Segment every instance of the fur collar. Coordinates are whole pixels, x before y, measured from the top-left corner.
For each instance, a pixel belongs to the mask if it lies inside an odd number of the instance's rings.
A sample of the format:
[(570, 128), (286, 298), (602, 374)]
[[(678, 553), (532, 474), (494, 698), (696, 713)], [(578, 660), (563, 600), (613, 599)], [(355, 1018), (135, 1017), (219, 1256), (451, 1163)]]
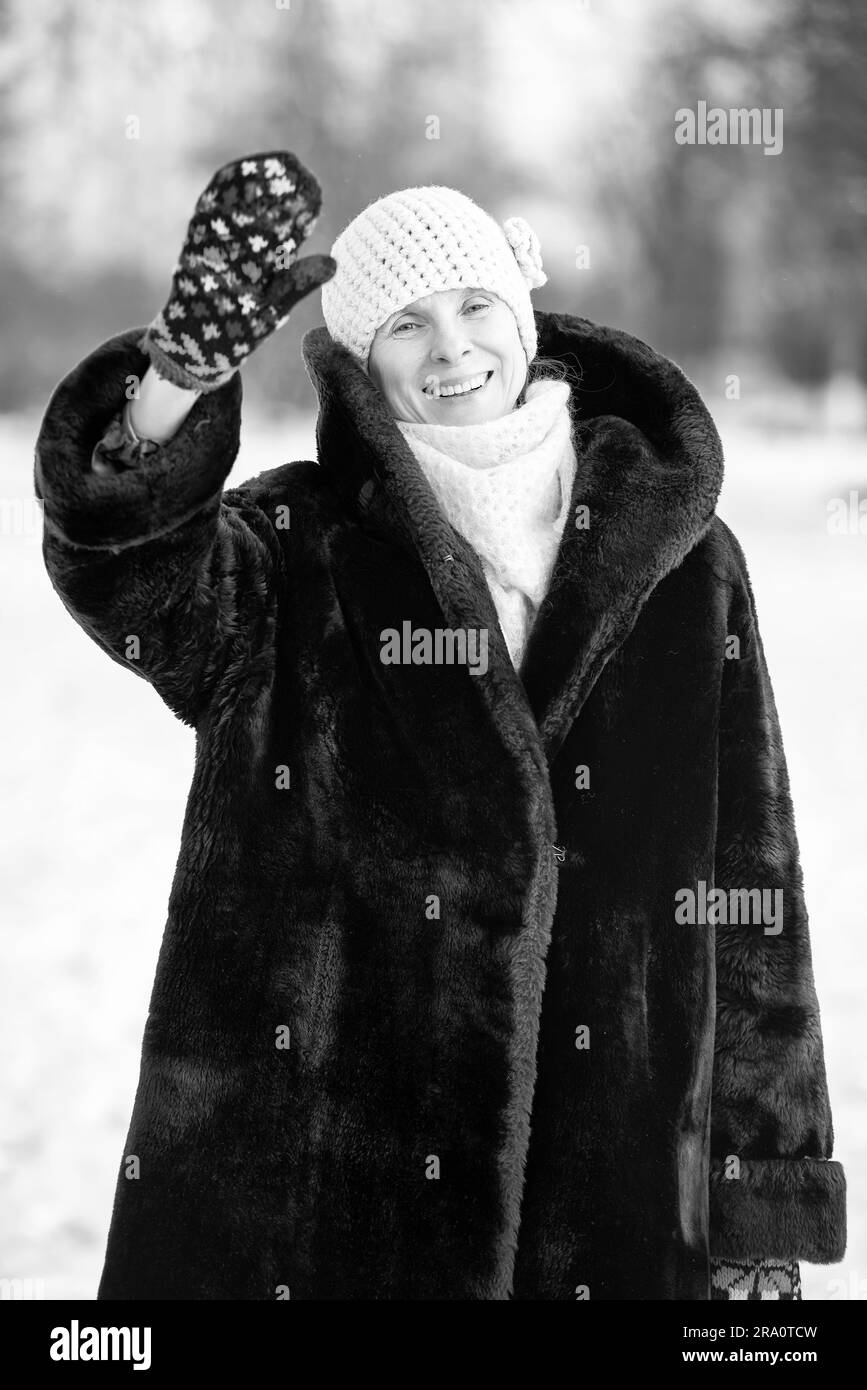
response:
[[(321, 327), (307, 332), (303, 341), (304, 360), (319, 397), (318, 458), (362, 526), (414, 552), (426, 570), (449, 626), (489, 628), (489, 670), (473, 681), (487, 700), (510, 745), (539, 735), (549, 765), (602, 670), (633, 627), (650, 592), (696, 545), (711, 523), (722, 482), (723, 458), (719, 435), (697, 391), (677, 365), (631, 335), (576, 316), (535, 311), (540, 356), (564, 360), (581, 374), (573, 434), (578, 460), (570, 508), (548, 591), (530, 634), (518, 674), (511, 665), (481, 568), (474, 551), (442, 515), (430, 487), (380, 393), (354, 358)], [(574, 524), (578, 506), (588, 508), (589, 526), (581, 529)]]

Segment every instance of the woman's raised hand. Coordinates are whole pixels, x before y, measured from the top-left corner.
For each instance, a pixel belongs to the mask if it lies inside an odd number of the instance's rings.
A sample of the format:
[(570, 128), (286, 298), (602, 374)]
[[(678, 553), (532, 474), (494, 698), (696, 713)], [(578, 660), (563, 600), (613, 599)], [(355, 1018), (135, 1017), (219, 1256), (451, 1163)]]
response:
[(150, 325), (141, 343), (159, 376), (189, 390), (210, 391), (223, 385), (257, 346), (285, 323), (295, 303), (333, 277), (337, 263), (328, 255), (313, 255), (297, 260), (297, 251), (313, 229), (321, 208), (321, 189), (314, 175), (289, 151), (273, 151), (246, 156), (219, 168), (197, 201), (175, 272), (168, 301)]

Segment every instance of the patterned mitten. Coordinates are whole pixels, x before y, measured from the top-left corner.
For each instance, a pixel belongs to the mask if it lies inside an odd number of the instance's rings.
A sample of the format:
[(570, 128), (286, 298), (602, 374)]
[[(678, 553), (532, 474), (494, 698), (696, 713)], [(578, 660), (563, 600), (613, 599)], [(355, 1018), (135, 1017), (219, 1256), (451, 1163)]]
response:
[(711, 1300), (802, 1300), (799, 1261), (742, 1261), (711, 1257)]
[(296, 260), (297, 250), (315, 225), (321, 206), (321, 189), (316, 179), (291, 152), (276, 151), (251, 155), (220, 167), (198, 199), (174, 275), (168, 301), (140, 341), (159, 375), (180, 386), (206, 392), (220, 388), (260, 343), (285, 323), (294, 304), (333, 276), (337, 265), (330, 256), (316, 255)]

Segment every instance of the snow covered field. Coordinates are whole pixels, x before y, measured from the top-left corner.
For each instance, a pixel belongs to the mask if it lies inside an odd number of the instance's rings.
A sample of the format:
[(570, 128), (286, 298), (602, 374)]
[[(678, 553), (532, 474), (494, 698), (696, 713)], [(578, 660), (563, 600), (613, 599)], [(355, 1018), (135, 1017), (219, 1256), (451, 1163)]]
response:
[[(148, 686), (108, 659), (73, 623), (50, 586), (40, 556), (41, 521), (32, 494), (32, 456), (38, 418), (0, 419), (0, 628), (3, 657), (2, 835), (0, 839), (4, 971), (0, 980), (0, 1136), (0, 1276), (42, 1279), (46, 1298), (94, 1298), (119, 1164), (137, 1079), (140, 1045), (193, 764), (194, 734), (173, 718)], [(729, 433), (722, 422), (728, 473), (719, 512), (737, 533), (747, 555), (788, 758), (811, 922), (838, 1156), (846, 1166), (849, 1186), (849, 1249), (841, 1265), (802, 1268), (805, 1298), (867, 1297), (867, 1075), (864, 1044), (867, 877), (867, 535), (827, 533), (826, 503), (867, 485), (865, 436)], [(312, 417), (278, 426), (248, 429), (231, 484), (292, 459), (315, 457)]]

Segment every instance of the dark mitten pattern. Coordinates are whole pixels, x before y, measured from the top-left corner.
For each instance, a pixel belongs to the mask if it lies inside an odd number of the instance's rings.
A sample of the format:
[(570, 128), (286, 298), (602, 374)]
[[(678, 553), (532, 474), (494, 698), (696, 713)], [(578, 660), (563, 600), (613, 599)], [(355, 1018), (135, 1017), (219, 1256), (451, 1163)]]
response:
[(159, 375), (187, 389), (210, 391), (224, 384), (255, 347), (284, 324), (295, 302), (332, 277), (337, 264), (328, 256), (313, 256), (297, 261), (297, 250), (314, 226), (321, 207), (321, 190), (315, 177), (288, 151), (252, 155), (229, 163), (217, 171), (198, 200), (186, 234), (167, 303), (149, 327), (141, 343)]

